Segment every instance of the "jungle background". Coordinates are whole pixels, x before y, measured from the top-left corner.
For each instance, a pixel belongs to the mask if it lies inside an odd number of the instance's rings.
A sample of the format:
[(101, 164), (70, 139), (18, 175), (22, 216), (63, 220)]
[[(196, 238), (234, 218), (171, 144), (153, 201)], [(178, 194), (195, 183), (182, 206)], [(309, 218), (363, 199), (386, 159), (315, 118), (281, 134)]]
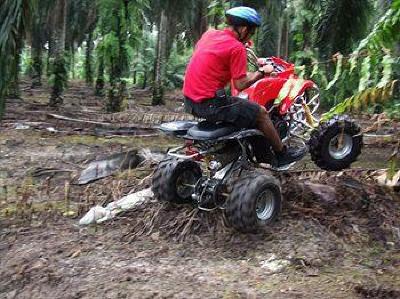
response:
[[(314, 298), (400, 298), (400, 200), (397, 186), (387, 186), (387, 178), (399, 181), (400, 57), (400, 0), (272, 0), (266, 1), (180, 0), (0, 0), (0, 298)], [(279, 175), (285, 200), (282, 217), (276, 225), (256, 235), (242, 235), (225, 228), (220, 212), (206, 213), (189, 206), (171, 206), (152, 200), (104, 224), (85, 227), (78, 226), (79, 219), (93, 206), (106, 204), (127, 194), (149, 187), (157, 156), (180, 142), (161, 135), (154, 127), (165, 121), (193, 119), (183, 112), (181, 88), (185, 69), (197, 41), (208, 28), (224, 28), (224, 11), (238, 5), (252, 6), (263, 15), (263, 23), (254, 36), (254, 48), (259, 57), (278, 56), (295, 63), (298, 75), (316, 82), (320, 89), (322, 108), (326, 115), (349, 114), (359, 123), (365, 133), (363, 154), (350, 170), (339, 172), (319, 171), (308, 158), (293, 170)], [(80, 184), (80, 175), (89, 164), (100, 160), (117, 159), (128, 155), (135, 164), (114, 169), (102, 179)]]

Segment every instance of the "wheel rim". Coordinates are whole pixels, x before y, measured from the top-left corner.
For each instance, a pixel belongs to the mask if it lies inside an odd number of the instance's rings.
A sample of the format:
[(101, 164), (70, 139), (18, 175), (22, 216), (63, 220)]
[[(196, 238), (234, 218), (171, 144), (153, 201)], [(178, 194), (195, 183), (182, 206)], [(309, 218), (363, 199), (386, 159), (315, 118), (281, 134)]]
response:
[(264, 221), (265, 220), (269, 219), (273, 214), (275, 206), (274, 199), (274, 195), (272, 191), (270, 190), (266, 190), (260, 194), (257, 199), (256, 206), (256, 208), (257, 218)]
[(193, 194), (196, 182), (197, 182), (198, 178), (193, 171), (189, 170), (184, 170), (179, 176), (177, 179), (176, 184), (176, 188), (177, 194), (180, 198), (184, 199), (189, 198)]
[(339, 134), (332, 138), (329, 144), (329, 153), (331, 157), (337, 160), (340, 160), (344, 158), (349, 154), (350, 154), (353, 148), (353, 139), (351, 135), (347, 134)]

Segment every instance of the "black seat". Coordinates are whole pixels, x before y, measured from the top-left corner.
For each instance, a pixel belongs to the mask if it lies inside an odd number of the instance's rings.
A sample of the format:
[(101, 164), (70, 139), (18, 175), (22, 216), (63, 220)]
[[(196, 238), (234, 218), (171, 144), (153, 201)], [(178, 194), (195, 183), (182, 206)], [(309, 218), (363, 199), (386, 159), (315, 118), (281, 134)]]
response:
[(240, 130), (228, 123), (217, 123), (217, 124), (205, 121), (204, 121), (190, 128), (187, 133), (187, 137), (199, 140), (203, 140), (216, 139), (220, 137), (228, 135), (234, 132)]

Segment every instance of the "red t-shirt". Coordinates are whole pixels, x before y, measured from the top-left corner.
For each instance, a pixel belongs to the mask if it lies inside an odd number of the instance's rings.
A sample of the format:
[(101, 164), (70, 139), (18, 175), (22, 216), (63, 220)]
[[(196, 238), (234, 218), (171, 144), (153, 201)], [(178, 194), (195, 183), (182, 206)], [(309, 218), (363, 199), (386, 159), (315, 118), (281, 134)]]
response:
[(214, 98), (216, 91), (225, 87), (232, 79), (237, 80), (247, 75), (247, 56), (245, 47), (236, 37), (232, 31), (226, 29), (224, 30), (210, 30), (203, 34), (196, 46), (192, 57), (186, 70), (183, 90), (184, 96), (189, 98), (195, 102), (200, 102), (206, 99)]

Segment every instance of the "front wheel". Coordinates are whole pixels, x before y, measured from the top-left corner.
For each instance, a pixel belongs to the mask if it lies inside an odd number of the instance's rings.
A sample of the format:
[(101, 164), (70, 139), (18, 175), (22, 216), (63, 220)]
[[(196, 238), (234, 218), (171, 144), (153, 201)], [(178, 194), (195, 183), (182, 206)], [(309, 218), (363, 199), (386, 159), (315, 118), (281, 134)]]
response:
[(277, 179), (270, 175), (261, 174), (254, 170), (245, 177), (238, 180), (234, 185), (231, 193), (227, 201), (225, 212), (225, 216), (228, 224), (237, 230), (243, 232), (255, 232), (260, 228), (268, 225), (275, 221), (279, 215), (281, 210), (281, 203), (282, 199), (280, 185)]
[(342, 116), (343, 117), (336, 117), (327, 122), (322, 124), (311, 133), (311, 137), (309, 142), (311, 158), (314, 161), (316, 165), (325, 170), (337, 171), (348, 168), (357, 158), (360, 155), (363, 143), (360, 127), (352, 121), (347, 118)]

